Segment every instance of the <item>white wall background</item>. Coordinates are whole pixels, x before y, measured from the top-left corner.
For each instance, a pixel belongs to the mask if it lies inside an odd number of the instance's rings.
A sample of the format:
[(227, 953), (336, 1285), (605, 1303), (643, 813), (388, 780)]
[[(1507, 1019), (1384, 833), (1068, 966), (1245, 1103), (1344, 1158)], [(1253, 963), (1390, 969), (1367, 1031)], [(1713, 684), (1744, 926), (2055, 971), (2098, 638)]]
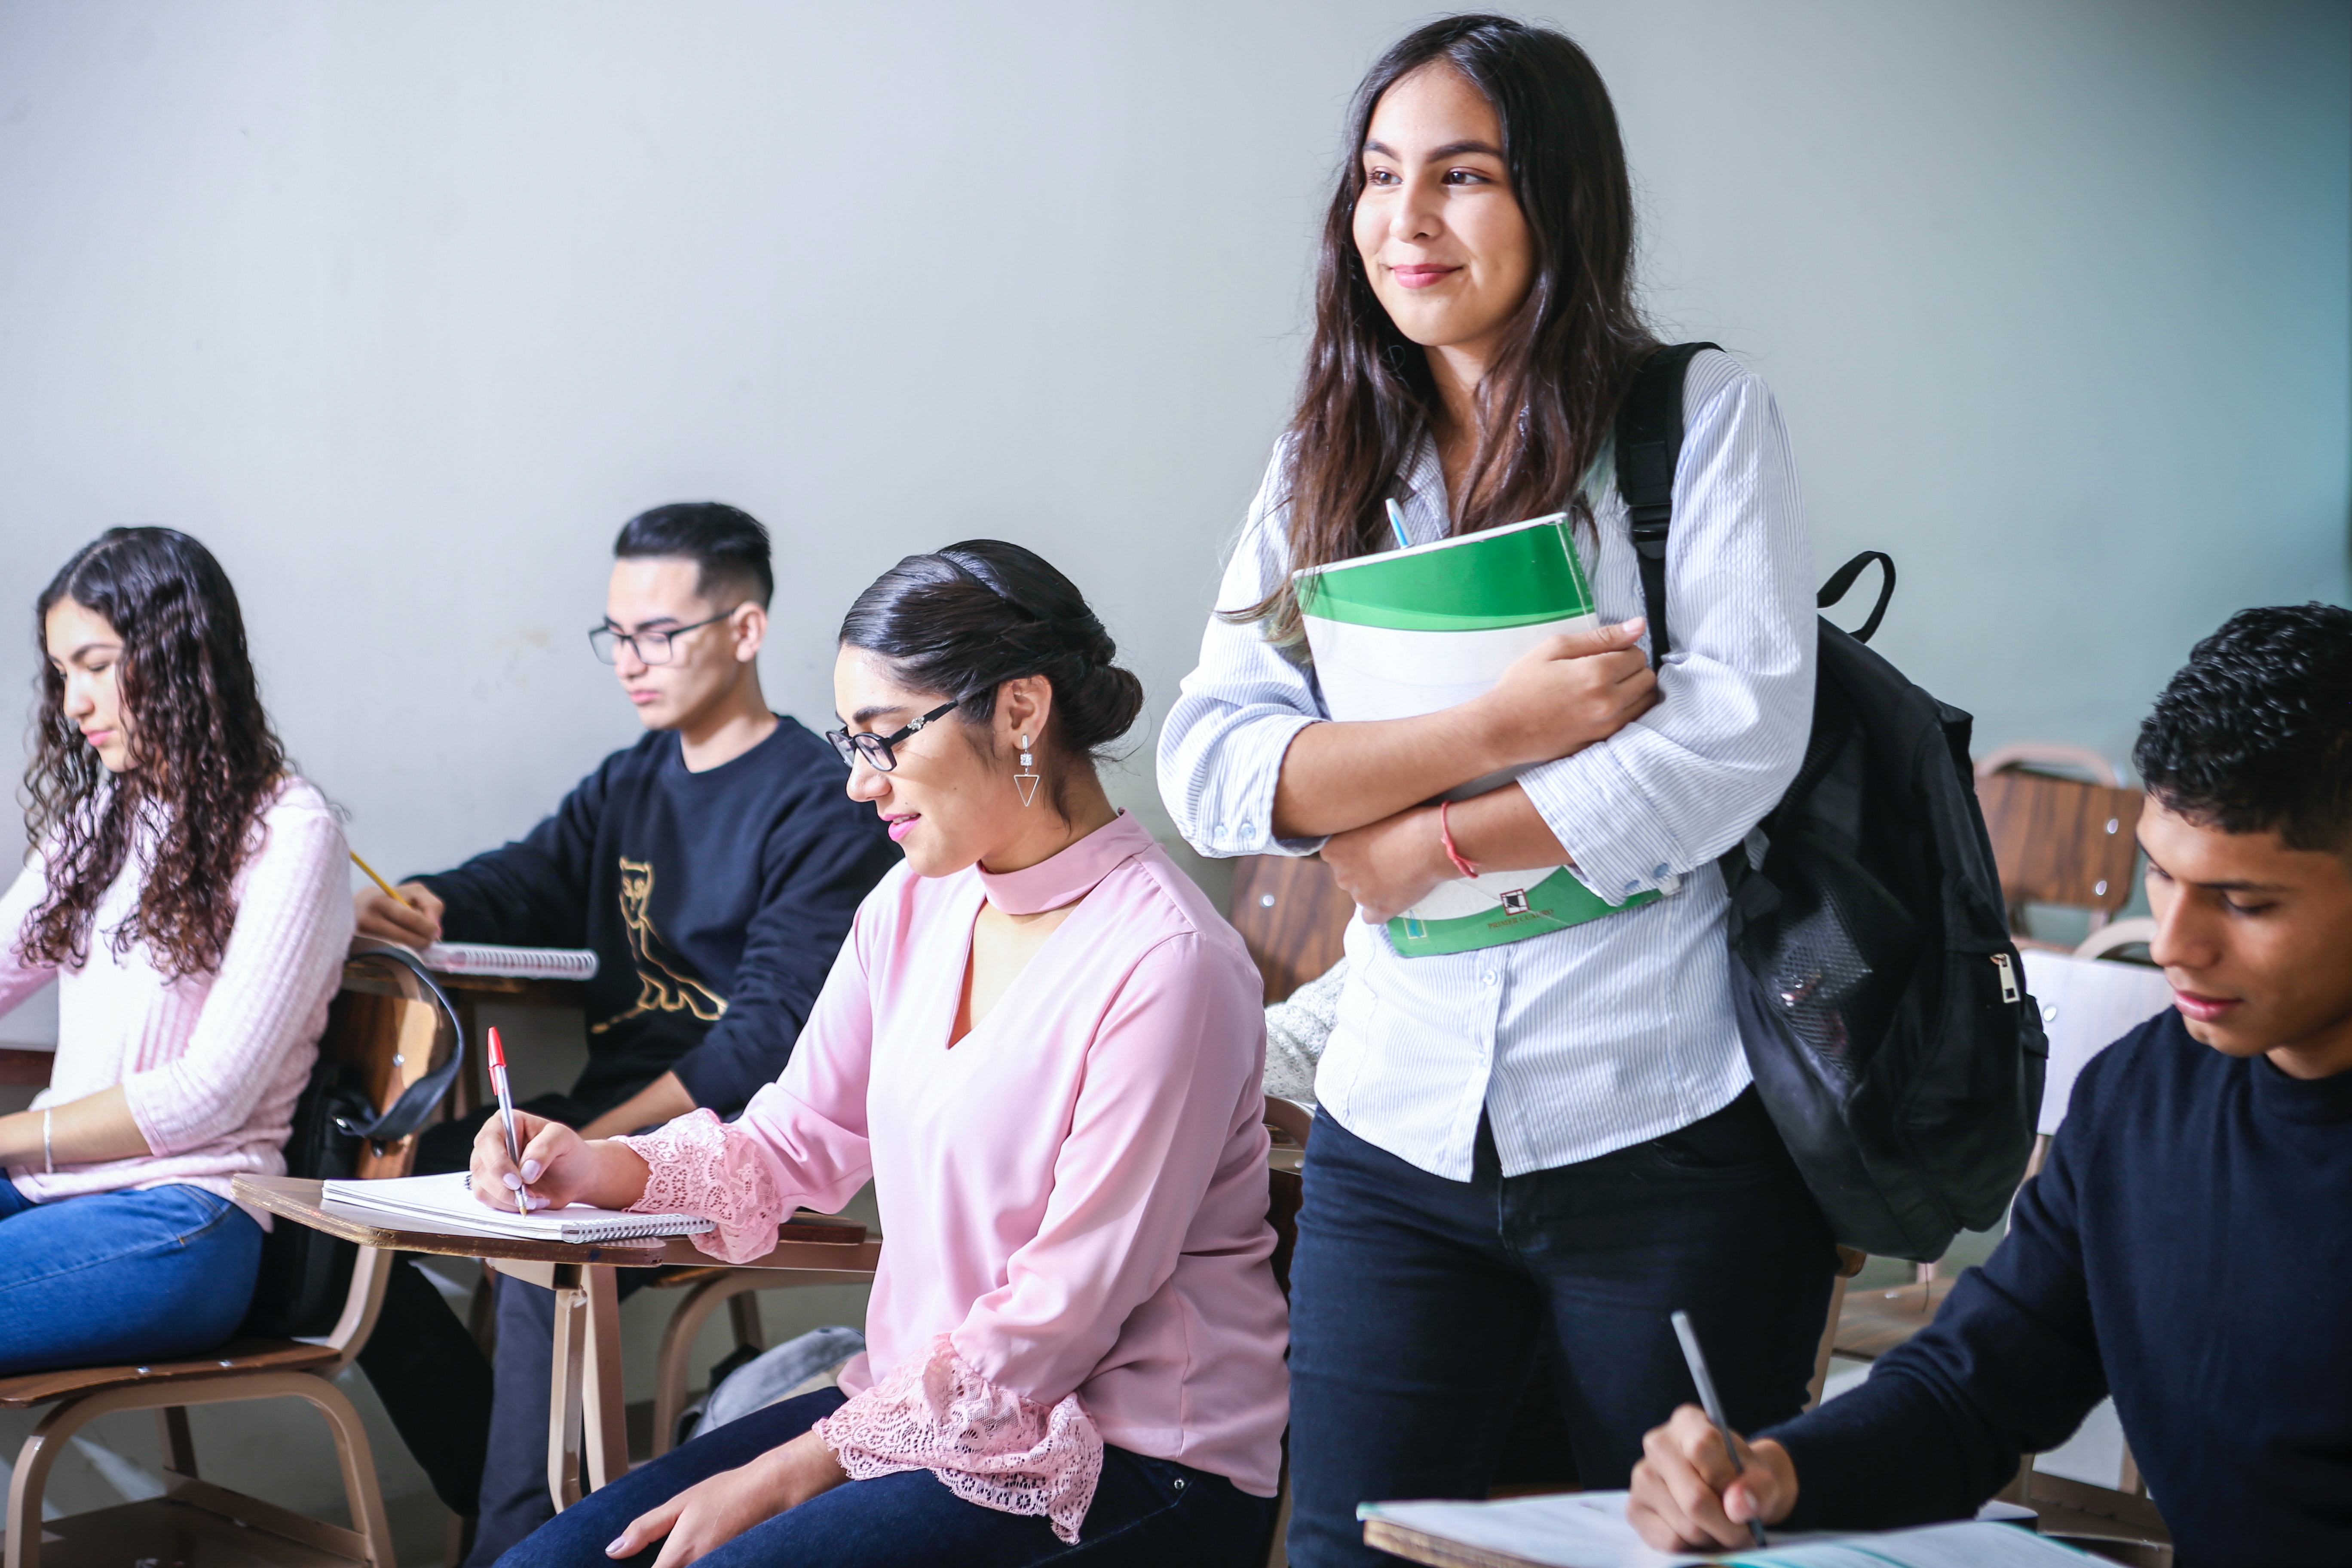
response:
[[(1281, 420), (1302, 335), (1308, 248), (1348, 89), (1374, 52), (1424, 12), (1399, 4), (620, 5), (7, 3), (0, 4), (0, 584), (26, 605), (69, 550), (110, 523), (167, 521), (208, 541), (240, 585), (273, 709), (302, 766), (352, 811), (353, 841), (389, 872), (436, 866), (520, 830), (635, 724), (580, 635), (598, 616), (612, 531), (643, 505), (706, 495), (746, 505), (775, 529), (783, 585), (765, 673), (775, 704), (813, 721), (829, 712), (830, 633), (849, 597), (900, 553), (988, 532), (1034, 545), (1092, 593), (1160, 705), (1188, 665), (1216, 564)], [(2193, 639), (2242, 604), (2346, 595), (2352, 12), (2344, 4), (1685, 4), (1553, 5), (1613, 83), (1643, 195), (1651, 300), (1670, 327), (1743, 352), (1775, 385), (1797, 445), (1823, 567), (1868, 544), (1896, 553), (1905, 584), (1882, 645), (1930, 689), (1976, 711), (1987, 742), (2032, 734), (2125, 752), (2139, 710)], [(24, 625), (0, 640), (0, 694), (27, 691), (33, 652)], [(1140, 769), (1124, 795), (1157, 812)]]
[[(111, 523), (163, 521), (205, 538), (240, 586), (271, 706), (303, 768), (351, 810), (352, 841), (391, 873), (440, 866), (523, 828), (635, 724), (580, 635), (598, 616), (612, 532), (645, 505), (712, 496), (747, 506), (777, 533), (781, 597), (764, 672), (774, 704), (814, 722), (829, 712), (830, 632), (852, 595), (901, 553), (990, 533), (1037, 547), (1092, 594), (1161, 710), (1190, 660), (1218, 562), (1280, 424), (1302, 340), (1309, 248), (1349, 89), (1380, 47), (1427, 12), (1389, 0), (941, 5), (249, 0), (0, 0), (0, 715), (11, 738), (36, 667), (26, 605), (71, 549)], [(1643, 195), (1651, 304), (1667, 328), (1742, 352), (1774, 384), (1796, 442), (1823, 569), (1867, 544), (1896, 554), (1905, 584), (1881, 645), (1920, 681), (1979, 714), (1981, 742), (2055, 738), (2123, 755), (2142, 707), (2194, 640), (2242, 605), (2345, 595), (2352, 392), (2352, 8), (2340, 2), (1565, 0), (1538, 8), (1586, 43), (1613, 87)], [(1116, 787), (1158, 825), (1146, 764)], [(43, 1038), (55, 1016), (22, 1009), (0, 1037)]]

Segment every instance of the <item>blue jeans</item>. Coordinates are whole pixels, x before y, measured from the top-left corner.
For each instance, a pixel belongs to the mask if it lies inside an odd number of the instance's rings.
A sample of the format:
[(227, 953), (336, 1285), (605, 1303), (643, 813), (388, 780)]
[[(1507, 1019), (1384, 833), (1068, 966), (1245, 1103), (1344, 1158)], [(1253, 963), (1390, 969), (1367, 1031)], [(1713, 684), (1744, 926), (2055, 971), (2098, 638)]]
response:
[(36, 1205), (0, 1178), (0, 1376), (52, 1369), (177, 1359), (204, 1352), (229, 1338), (248, 1311), (264, 1238), (259, 1226), (234, 1204), (203, 1188), (184, 1184), (84, 1195)]
[(1505, 1444), (1532, 1362), (1548, 1362), (1575, 1475), (1591, 1489), (1624, 1487), (1646, 1430), (1696, 1394), (1667, 1317), (1689, 1310), (1732, 1425), (1747, 1431), (1796, 1415), (1805, 1399), (1836, 1261), (1831, 1234), (1752, 1089), (1722, 1110), (1666, 1136), (1575, 1164), (1506, 1178), (1483, 1122), (1468, 1183), (1433, 1177), (1319, 1116), (1306, 1157), (1291, 1306), (1291, 1514), (1286, 1556), (1301, 1568), (1394, 1563), (1363, 1545), (1355, 1507), (1367, 1500), (1482, 1498), (1508, 1469)]
[[(1107, 1446), (1101, 1479), (1076, 1545), (1064, 1544), (1043, 1517), (1011, 1514), (962, 1500), (926, 1470), (845, 1483), (761, 1523), (700, 1560), (703, 1568), (1006, 1568), (1066, 1561), (1093, 1568), (1255, 1568), (1265, 1560), (1276, 1502), (1242, 1492), (1223, 1477)], [(584, 1498), (501, 1558), (498, 1568), (611, 1568), (603, 1548), (634, 1519), (709, 1476), (737, 1468), (801, 1434), (845, 1402), (839, 1389), (825, 1389), (764, 1408), (698, 1437)], [(627, 1562), (650, 1565), (658, 1554), (657, 1542)]]

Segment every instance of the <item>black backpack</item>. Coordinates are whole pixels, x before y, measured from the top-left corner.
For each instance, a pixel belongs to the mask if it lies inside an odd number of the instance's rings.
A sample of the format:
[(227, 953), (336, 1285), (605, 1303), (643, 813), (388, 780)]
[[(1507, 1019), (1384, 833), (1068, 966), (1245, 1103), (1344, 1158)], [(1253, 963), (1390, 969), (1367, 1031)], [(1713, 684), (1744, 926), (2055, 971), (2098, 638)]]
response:
[[(1760, 1096), (1839, 1241), (1873, 1254), (1930, 1262), (1964, 1229), (1986, 1229), (2000, 1220), (2021, 1177), (2035, 1132), (2048, 1049), (2037, 1007), (2027, 994), (1968, 756), (1972, 717), (1931, 697), (1864, 645), (1878, 627), (1895, 587), (1895, 563), (1884, 553), (1866, 551), (1834, 572), (1817, 596), (1820, 608), (1837, 604), (1870, 563), (1882, 566), (1885, 584), (1866, 622), (1853, 635), (1820, 620), (1814, 715), (1803, 764), (1779, 804), (1760, 823), (1761, 864), (1737, 844), (1718, 860), (1728, 891), (1732, 988), (1745, 1054)], [(1664, 569), (1687, 361), (1708, 342), (1659, 349), (1643, 366), (1616, 418), (1617, 470), (1643, 582), (1654, 659), (1669, 648)]]
[[(378, 1115), (359, 1068), (347, 1062), (320, 1059), (295, 1106), (285, 1153), (289, 1176), (347, 1180), (356, 1173), (362, 1142), (382, 1149), (420, 1129), (460, 1072), (466, 1040), (457, 1011), (413, 952), (394, 944), (378, 942), (354, 954), (352, 963), (394, 963), (415, 973), (456, 1035), (449, 1059), (408, 1088), (392, 1107)], [(331, 1333), (347, 1299), (357, 1246), (281, 1218), (265, 1237), (253, 1301), (239, 1332), (277, 1339)]]

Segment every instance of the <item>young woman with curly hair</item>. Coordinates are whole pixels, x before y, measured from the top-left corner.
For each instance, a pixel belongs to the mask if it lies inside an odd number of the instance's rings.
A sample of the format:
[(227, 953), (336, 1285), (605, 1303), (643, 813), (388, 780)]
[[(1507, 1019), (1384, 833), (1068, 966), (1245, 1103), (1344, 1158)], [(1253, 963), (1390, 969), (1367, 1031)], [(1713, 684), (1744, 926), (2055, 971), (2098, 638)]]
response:
[(51, 1082), (30, 1110), (0, 1118), (0, 1374), (199, 1352), (227, 1337), (247, 1312), (268, 1216), (230, 1201), (236, 1173), (281, 1174), (290, 1113), (310, 1069), (352, 927), (344, 835), (321, 794), (292, 773), (260, 702), (236, 595), (221, 567), (198, 542), (169, 529), (112, 529), (74, 555), (38, 598), (36, 620), (43, 698), (26, 782), (31, 852), (0, 904), (0, 1014), (57, 978), (60, 1032)]

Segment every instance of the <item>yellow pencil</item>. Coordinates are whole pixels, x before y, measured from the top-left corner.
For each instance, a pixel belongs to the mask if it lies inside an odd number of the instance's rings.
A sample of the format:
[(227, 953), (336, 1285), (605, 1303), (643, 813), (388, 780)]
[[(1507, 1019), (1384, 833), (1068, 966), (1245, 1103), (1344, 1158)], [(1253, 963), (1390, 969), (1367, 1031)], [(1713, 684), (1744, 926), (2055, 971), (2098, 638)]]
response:
[(355, 851), (351, 851), (351, 860), (385, 894), (411, 910), (416, 907), (389, 883)]

